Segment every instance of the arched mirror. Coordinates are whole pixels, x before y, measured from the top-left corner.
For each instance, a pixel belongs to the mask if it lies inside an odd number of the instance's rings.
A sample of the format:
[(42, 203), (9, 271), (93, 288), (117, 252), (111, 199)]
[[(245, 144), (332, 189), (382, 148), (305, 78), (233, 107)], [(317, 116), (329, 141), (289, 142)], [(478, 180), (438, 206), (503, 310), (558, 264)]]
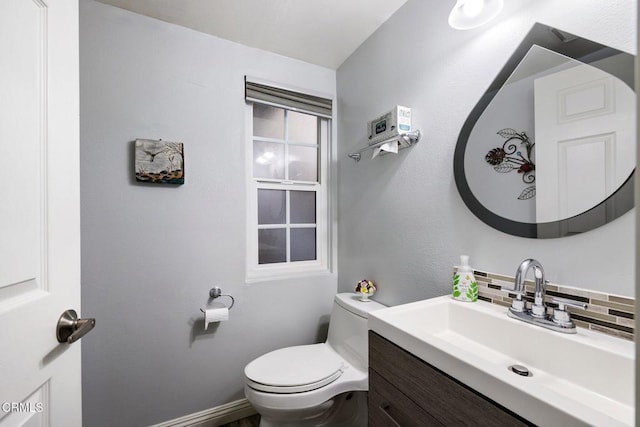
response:
[(469, 209), (485, 223), (505, 233), (532, 238), (555, 238), (591, 230), (617, 218), (633, 207), (633, 175), (635, 167), (635, 125), (634, 56), (547, 26), (536, 23), (467, 118), (459, 136), (454, 157), (454, 175), (459, 192)]

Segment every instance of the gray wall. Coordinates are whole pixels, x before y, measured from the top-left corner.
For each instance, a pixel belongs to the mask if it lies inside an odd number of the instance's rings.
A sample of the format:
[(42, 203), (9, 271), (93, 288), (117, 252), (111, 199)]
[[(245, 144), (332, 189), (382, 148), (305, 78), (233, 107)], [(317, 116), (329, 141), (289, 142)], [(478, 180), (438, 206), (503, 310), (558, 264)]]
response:
[[(338, 69), (339, 129), (339, 289), (346, 290), (357, 280), (367, 276), (379, 285), (377, 299), (389, 305), (450, 293), (451, 267), (458, 264), (460, 253), (470, 254), (472, 267), (512, 275), (520, 261), (530, 256), (542, 261), (550, 280), (561, 284), (611, 292), (629, 296), (634, 295), (634, 214), (630, 212), (610, 224), (585, 234), (560, 239), (536, 240), (506, 235), (487, 226), (469, 211), (458, 194), (453, 177), (453, 154), (459, 131), (468, 114), (533, 24), (538, 21), (635, 54), (635, 2), (631, 0), (608, 1), (558, 0), (512, 0), (505, 2), (505, 10), (493, 24), (469, 32), (450, 29), (446, 20), (454, 2), (410, 0)], [(356, 165), (345, 153), (365, 145), (365, 124), (369, 120), (397, 104), (413, 107), (413, 124), (423, 132), (423, 138), (414, 148), (373, 160), (365, 159)]]
[[(323, 338), (337, 284), (335, 275), (245, 285), (245, 110), (243, 80), (245, 74), (335, 95), (335, 71), (293, 60), (137, 15), (89, 0), (80, 1), (82, 256), (82, 314), (97, 318), (96, 330), (83, 339), (83, 411), (86, 426), (137, 426), (153, 424), (242, 398), (244, 364), (261, 354), (283, 346), (316, 342)], [(138, 185), (133, 181), (132, 142), (136, 137), (185, 142), (186, 183), (179, 187)], [(237, 297), (229, 320), (204, 332), (199, 310), (207, 303), (209, 290), (215, 284)]]

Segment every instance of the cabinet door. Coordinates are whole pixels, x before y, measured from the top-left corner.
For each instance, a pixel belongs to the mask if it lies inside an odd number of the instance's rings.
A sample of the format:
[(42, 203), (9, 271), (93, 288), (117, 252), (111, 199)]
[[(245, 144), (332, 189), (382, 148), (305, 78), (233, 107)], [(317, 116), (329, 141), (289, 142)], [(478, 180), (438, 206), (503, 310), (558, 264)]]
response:
[(370, 369), (375, 371), (392, 385), (399, 390), (411, 401), (418, 405), (427, 413), (445, 426), (481, 426), (485, 427), (522, 426), (531, 425), (481, 394), (454, 379), (371, 331), (369, 335), (370, 344), (369, 355)]
[(369, 369), (369, 427), (395, 427), (399, 426), (406, 427), (439, 427), (443, 425), (439, 422), (382, 377), (375, 370)]

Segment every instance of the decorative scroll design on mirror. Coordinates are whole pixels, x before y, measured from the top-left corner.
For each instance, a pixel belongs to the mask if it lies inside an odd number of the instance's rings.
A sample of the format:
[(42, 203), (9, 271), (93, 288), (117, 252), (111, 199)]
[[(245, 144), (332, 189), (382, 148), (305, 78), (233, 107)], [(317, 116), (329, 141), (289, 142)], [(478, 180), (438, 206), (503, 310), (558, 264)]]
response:
[[(510, 128), (505, 128), (496, 133), (506, 139), (502, 146), (491, 149), (485, 156), (485, 161), (491, 165), (496, 172), (501, 173), (508, 173), (516, 170), (518, 174), (522, 177), (522, 181), (527, 184), (531, 184), (535, 182), (535, 164), (532, 160), (532, 151), (535, 145), (525, 132), (519, 132)], [(523, 190), (518, 197), (518, 200), (527, 200), (535, 196), (535, 185), (530, 185)], [(511, 141), (520, 140), (519, 146)]]
[[(454, 155), (454, 176), (458, 190), (468, 208), (481, 220), (492, 227), (509, 234), (532, 238), (556, 238), (588, 231), (612, 221), (630, 210), (634, 206), (633, 178), (635, 167), (635, 121), (634, 56), (536, 22), (469, 115), (460, 132)], [(509, 172), (518, 171), (523, 180), (516, 180)], [(496, 141), (496, 133), (507, 141)]]

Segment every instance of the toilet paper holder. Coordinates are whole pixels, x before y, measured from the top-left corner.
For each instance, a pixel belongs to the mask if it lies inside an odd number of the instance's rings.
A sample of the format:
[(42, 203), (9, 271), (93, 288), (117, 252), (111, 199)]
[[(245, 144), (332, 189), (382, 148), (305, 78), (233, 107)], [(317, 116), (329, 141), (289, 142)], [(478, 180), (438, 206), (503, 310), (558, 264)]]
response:
[[(234, 306), (235, 302), (235, 300), (233, 296), (229, 294), (222, 294), (222, 291), (220, 287), (214, 286), (216, 287), (211, 288), (209, 292), (209, 296), (213, 299), (215, 299), (219, 297), (229, 297), (231, 300), (231, 305), (227, 307), (229, 310)], [(199, 308), (202, 313), (205, 313), (205, 310), (203, 308)]]

